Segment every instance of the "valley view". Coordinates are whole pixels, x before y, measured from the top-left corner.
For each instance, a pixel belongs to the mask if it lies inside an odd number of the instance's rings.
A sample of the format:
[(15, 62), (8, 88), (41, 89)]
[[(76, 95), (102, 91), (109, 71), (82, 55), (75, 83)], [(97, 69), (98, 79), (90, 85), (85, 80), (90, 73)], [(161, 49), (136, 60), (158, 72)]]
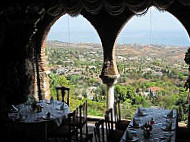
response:
[[(126, 44), (117, 44), (116, 51), (118, 70), (120, 74), (120, 78), (115, 86), (115, 97), (120, 99), (122, 107), (122, 112), (129, 112), (127, 113), (122, 113), (122, 118), (127, 119), (131, 119), (133, 116), (135, 111), (138, 106), (147, 107), (158, 107), (168, 109), (176, 108), (179, 112), (179, 121), (186, 122), (188, 109), (187, 98), (188, 93), (184, 87), (188, 74), (188, 66), (184, 61), (185, 54), (187, 51), (188, 47), (150, 45)], [(76, 107), (81, 101), (88, 100), (89, 104), (89, 115), (93, 116), (102, 117), (105, 110), (105, 98), (106, 100), (105, 86), (99, 77), (102, 68), (103, 60), (103, 51), (100, 44), (86, 43), (68, 43), (57, 41), (47, 41), (45, 49), (46, 49), (47, 65), (49, 72), (51, 96), (55, 96), (55, 85), (62, 85), (71, 88), (71, 109)]]

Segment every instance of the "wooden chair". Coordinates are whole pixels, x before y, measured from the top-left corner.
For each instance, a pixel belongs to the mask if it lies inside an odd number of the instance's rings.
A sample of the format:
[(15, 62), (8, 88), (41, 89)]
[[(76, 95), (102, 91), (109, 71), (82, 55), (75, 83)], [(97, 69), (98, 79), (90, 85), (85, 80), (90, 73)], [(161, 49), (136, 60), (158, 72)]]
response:
[(130, 122), (130, 121), (125, 120), (121, 120), (121, 115), (120, 102), (117, 98), (114, 103), (114, 111), (115, 125), (116, 129), (125, 131), (127, 128)]
[(55, 138), (57, 142), (57, 138), (62, 138), (64, 142), (65, 141), (66, 141), (70, 142), (75, 135), (77, 135), (77, 128), (75, 124), (76, 124), (76, 110), (72, 111), (74, 112), (68, 114), (68, 116), (67, 123), (65, 123), (56, 129), (52, 130), (48, 132), (48, 138)]
[(112, 142), (119, 142), (123, 135), (124, 131), (115, 129), (114, 128), (113, 113), (113, 109), (111, 108), (109, 109), (105, 112), (105, 119), (106, 131), (107, 141)]
[[(72, 139), (75, 141), (85, 142), (90, 141), (92, 142), (93, 137), (93, 133), (88, 133), (88, 126), (87, 111), (87, 101), (86, 101), (77, 108), (76, 109), (76, 125), (79, 135)], [(85, 127), (85, 132), (83, 132), (83, 128)]]
[(104, 127), (104, 120), (102, 119), (100, 120), (95, 123), (94, 132), (94, 136), (95, 142), (105, 142), (105, 138)]
[[(60, 100), (60, 92), (61, 94), (61, 98), (62, 100), (60, 101), (65, 102), (69, 107), (69, 94), (70, 88), (68, 88), (63, 86), (61, 87), (56, 87), (56, 94), (57, 100)], [(67, 97), (66, 94), (66, 90), (67, 92)], [(65, 100), (66, 97), (66, 102)]]
[(79, 106), (79, 123), (78, 127), (80, 131), (80, 135), (82, 138), (83, 132), (82, 134), (83, 130), (84, 125), (86, 128), (85, 133), (87, 136), (88, 132), (88, 126), (87, 122), (88, 124), (87, 117), (87, 109), (88, 105), (87, 107), (87, 101), (84, 102), (84, 103)]

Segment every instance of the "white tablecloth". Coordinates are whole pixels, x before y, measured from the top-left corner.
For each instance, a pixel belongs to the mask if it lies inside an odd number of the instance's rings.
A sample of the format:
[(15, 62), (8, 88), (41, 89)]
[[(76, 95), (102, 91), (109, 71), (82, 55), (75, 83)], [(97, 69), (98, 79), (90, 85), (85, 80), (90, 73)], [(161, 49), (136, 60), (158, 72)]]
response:
[[(170, 134), (171, 136), (171, 142), (175, 142), (176, 135), (177, 119), (177, 113), (175, 110), (173, 111), (174, 117), (170, 118), (167, 118), (167, 114), (171, 111), (169, 110), (160, 109), (150, 108), (141, 108), (142, 112), (146, 115), (142, 116), (138, 116), (136, 112), (134, 118), (139, 122), (140, 126), (141, 127), (133, 127), (133, 121), (131, 121), (122, 138), (120, 142), (124, 142), (129, 141), (131, 140), (126, 140), (126, 133), (127, 131), (131, 133), (131, 135), (135, 135), (134, 139), (137, 139), (138, 142), (155, 142), (163, 140), (164, 142), (164, 139), (169, 137)], [(143, 131), (143, 129), (141, 129), (142, 124), (143, 124), (148, 121), (151, 120), (152, 117), (154, 119), (154, 123), (152, 126), (152, 130), (150, 133), (150, 137), (148, 138), (144, 138)], [(172, 130), (164, 130), (163, 127), (167, 122), (168, 121), (172, 121)]]
[[(62, 102), (58, 101), (54, 101), (50, 103), (49, 101), (43, 100), (40, 103), (41, 107), (42, 105), (42, 110), (41, 112), (33, 111), (31, 105), (20, 104), (20, 105), (16, 107), (20, 108), (18, 112), (11, 112), (8, 114), (10, 119), (11, 119), (16, 122), (15, 123), (17, 127), (16, 129), (21, 129), (27, 132), (28, 135), (36, 137), (36, 136), (46, 140), (47, 138), (47, 132), (61, 125), (67, 117), (70, 111), (68, 105)], [(47, 113), (49, 112), (50, 113), (50, 117), (47, 117)], [(62, 105), (65, 106), (61, 109), (60, 109)]]

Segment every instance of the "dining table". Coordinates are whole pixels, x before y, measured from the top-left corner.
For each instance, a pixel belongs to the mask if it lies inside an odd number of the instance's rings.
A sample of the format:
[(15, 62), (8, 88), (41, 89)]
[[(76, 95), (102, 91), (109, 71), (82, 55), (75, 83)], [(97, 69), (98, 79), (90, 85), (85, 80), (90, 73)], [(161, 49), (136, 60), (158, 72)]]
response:
[(20, 130), (25, 131), (27, 135), (34, 137), (32, 138), (37, 138), (42, 140), (47, 141), (48, 137), (48, 131), (55, 129), (65, 122), (63, 121), (66, 120), (68, 115), (70, 112), (69, 106), (64, 102), (59, 101), (55, 100), (47, 100), (43, 99), (45, 100), (41, 100), (35, 105), (37, 105), (36, 109), (33, 108), (31, 104), (20, 104), (16, 106), (13, 106), (13, 107), (8, 114), (8, 116), (14, 123), (12, 124), (15, 124), (16, 130)]
[[(167, 110), (169, 109), (155, 108), (148, 108), (138, 107), (134, 115), (132, 120), (131, 120), (129, 125), (126, 129), (120, 141), (121, 142), (175, 142), (176, 138), (176, 129), (178, 125), (177, 124), (177, 112), (175, 109)], [(140, 114), (139, 112), (140, 109)]]

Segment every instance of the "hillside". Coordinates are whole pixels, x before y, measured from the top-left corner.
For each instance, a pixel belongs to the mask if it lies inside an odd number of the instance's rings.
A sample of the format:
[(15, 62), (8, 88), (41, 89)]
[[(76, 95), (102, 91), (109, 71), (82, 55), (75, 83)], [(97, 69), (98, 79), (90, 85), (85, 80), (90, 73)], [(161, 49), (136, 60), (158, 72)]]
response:
[[(132, 57), (140, 57), (138, 58), (145, 57), (150, 57), (155, 58), (166, 59), (166, 61), (168, 61), (172, 63), (175, 62), (184, 62), (185, 51), (186, 52), (188, 48), (188, 47), (167, 46), (162, 46), (154, 45), (148, 46), (150, 45), (140, 45), (136, 44), (132, 45), (126, 44), (118, 44), (116, 48), (117, 52), (117, 56)], [(102, 48), (100, 44), (86, 43), (66, 43), (58, 41), (47, 41), (46, 45), (47, 49), (48, 47), (57, 48), (66, 48), (70, 47), (79, 49), (80, 50), (86, 49), (92, 52), (97, 52), (97, 51), (102, 53)]]
[[(187, 99), (188, 92), (183, 88), (188, 74), (188, 66), (184, 61), (185, 54), (188, 48), (186, 47), (163, 46), (153, 45), (140, 45), (136, 44), (132, 45), (122, 45), (118, 44), (116, 48), (117, 52), (117, 66), (120, 76), (119, 80), (115, 86), (115, 97), (121, 101), (123, 111), (129, 111), (130, 113), (126, 116), (121, 117), (131, 119), (137, 106), (149, 107), (154, 106), (169, 109), (174, 108), (180, 110), (180, 121), (184, 121), (187, 120)], [(87, 98), (90, 102), (90, 114), (96, 116), (102, 116), (105, 110), (106, 94), (106, 88), (99, 76), (101, 73), (103, 62), (103, 52), (100, 44), (86, 43), (66, 43), (58, 41), (47, 41), (46, 46), (47, 65), (50, 70), (49, 78), (50, 76), (50, 83), (51, 95), (55, 95), (55, 91), (54, 89), (56, 85), (65, 85), (71, 87), (71, 95), (74, 99), (73, 108), (77, 107), (77, 102)]]

